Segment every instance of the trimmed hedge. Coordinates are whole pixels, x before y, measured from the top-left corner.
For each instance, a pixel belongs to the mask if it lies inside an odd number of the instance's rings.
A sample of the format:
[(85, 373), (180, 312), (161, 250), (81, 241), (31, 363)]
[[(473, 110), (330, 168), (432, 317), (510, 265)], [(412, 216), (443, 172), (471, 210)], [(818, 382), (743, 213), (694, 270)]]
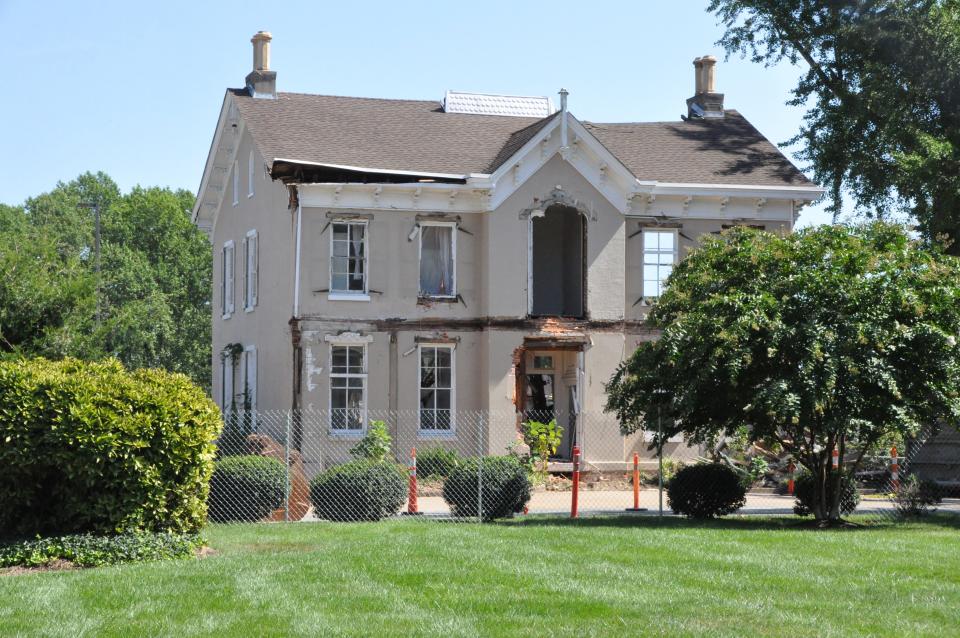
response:
[(257, 455), (228, 456), (216, 462), (210, 485), (210, 492), (208, 503), (210, 520), (218, 522), (241, 521), (259, 521), (281, 506), (284, 500), (286, 484), (286, 472), (283, 463), (278, 459)]
[(0, 568), (13, 566), (40, 567), (63, 560), (68, 561), (79, 567), (96, 567), (131, 562), (185, 558), (193, 557), (195, 551), (204, 544), (203, 539), (195, 534), (151, 533), (137, 532), (111, 536), (96, 536), (87, 534), (45, 538), (19, 542), (0, 547)]
[(702, 463), (684, 467), (677, 472), (670, 481), (668, 489), (668, 503), (674, 513), (700, 519), (716, 517), (734, 513), (746, 503), (746, 487), (737, 471), (723, 463)]
[[(531, 483), (526, 470), (516, 456), (494, 456), (467, 459), (452, 471), (443, 486), (443, 496), (456, 517), (477, 517), (479, 509), (478, 500), (482, 500), (482, 518), (487, 521), (507, 517), (521, 512), (531, 497)], [(482, 484), (482, 493), (478, 488), (478, 483)]]
[(129, 530), (195, 532), (205, 523), (209, 480), (213, 467), (214, 441), (222, 426), (218, 407), (184, 375), (155, 370), (128, 371), (116, 360), (95, 363), (72, 360), (0, 360), (0, 492), (0, 528), (7, 536), (24, 537), (85, 532), (114, 533)]
[[(794, 507), (794, 513), (800, 516), (812, 515), (814, 499), (814, 482), (813, 475), (807, 471), (802, 471), (795, 481), (794, 494), (796, 501)], [(861, 499), (855, 480), (850, 474), (844, 474), (841, 480), (840, 511), (842, 515), (848, 515), (856, 509)], [(835, 474), (831, 471), (831, 476), (828, 480), (827, 495), (827, 503), (832, 503), (833, 487), (833, 478)]]
[(359, 459), (333, 467), (314, 477), (310, 485), (310, 497), (317, 518), (335, 521), (373, 521), (397, 514), (407, 499), (407, 477), (402, 467), (388, 461), (374, 461)]

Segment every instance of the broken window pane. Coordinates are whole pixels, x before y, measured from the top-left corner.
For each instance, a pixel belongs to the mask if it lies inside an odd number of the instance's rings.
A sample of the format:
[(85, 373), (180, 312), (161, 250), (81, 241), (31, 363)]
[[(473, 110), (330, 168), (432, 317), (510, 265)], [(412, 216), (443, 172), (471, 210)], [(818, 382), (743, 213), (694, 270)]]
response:
[(330, 288), (331, 292), (363, 293), (367, 291), (365, 260), (366, 256), (366, 224), (361, 222), (332, 223), (331, 258), (331, 275)]

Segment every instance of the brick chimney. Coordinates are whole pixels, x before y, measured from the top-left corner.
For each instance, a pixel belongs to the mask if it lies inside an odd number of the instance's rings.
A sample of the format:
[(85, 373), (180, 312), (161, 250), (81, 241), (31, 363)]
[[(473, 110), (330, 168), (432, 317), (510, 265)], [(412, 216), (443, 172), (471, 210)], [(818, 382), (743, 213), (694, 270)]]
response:
[(265, 31), (259, 31), (251, 39), (253, 46), (253, 70), (245, 77), (246, 89), (253, 98), (276, 99), (276, 72), (270, 70), (270, 44), (272, 37), (270, 33)]
[(692, 61), (695, 68), (695, 95), (686, 100), (688, 108), (688, 118), (724, 118), (724, 95), (715, 91), (715, 69), (717, 60), (714, 56), (708, 55), (696, 58)]

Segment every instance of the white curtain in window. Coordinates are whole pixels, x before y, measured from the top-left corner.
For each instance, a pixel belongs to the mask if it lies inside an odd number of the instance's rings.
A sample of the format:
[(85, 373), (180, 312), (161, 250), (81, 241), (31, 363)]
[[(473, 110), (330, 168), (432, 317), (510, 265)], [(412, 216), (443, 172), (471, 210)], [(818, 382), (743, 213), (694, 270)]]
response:
[(453, 283), (453, 262), (452, 248), (453, 228), (449, 226), (424, 226), (421, 230), (421, 246), (420, 285), (421, 293), (427, 295), (445, 296), (455, 294)]

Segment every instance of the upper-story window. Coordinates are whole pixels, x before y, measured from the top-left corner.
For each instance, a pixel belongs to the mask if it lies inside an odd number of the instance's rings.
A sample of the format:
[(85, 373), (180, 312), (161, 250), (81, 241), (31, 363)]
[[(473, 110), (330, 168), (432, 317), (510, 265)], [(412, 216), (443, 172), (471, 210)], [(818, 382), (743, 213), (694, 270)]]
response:
[(229, 240), (223, 244), (221, 259), (221, 302), (222, 318), (227, 319), (234, 313), (234, 254), (235, 250), (233, 240)]
[(457, 297), (456, 280), (456, 224), (445, 222), (420, 222), (420, 260), (419, 293), (421, 297), (439, 297), (453, 298)]
[(232, 182), (233, 200), (233, 205), (237, 206), (239, 202), (239, 162), (235, 160), (233, 168)]
[(665, 289), (665, 283), (672, 271), (677, 259), (677, 251), (678, 243), (676, 230), (643, 230), (643, 296), (653, 298), (660, 297)]
[(253, 197), (255, 193), (254, 189), (255, 165), (255, 161), (254, 152), (251, 150), (249, 154), (248, 165), (248, 197)]
[(255, 229), (247, 232), (245, 237), (243, 246), (244, 254), (244, 309), (248, 312), (252, 311), (258, 303), (258, 279), (259, 275), (258, 254), (258, 234)]
[(338, 221), (331, 224), (332, 231), (331, 235), (330, 296), (335, 299), (368, 299), (367, 256), (367, 221)]

